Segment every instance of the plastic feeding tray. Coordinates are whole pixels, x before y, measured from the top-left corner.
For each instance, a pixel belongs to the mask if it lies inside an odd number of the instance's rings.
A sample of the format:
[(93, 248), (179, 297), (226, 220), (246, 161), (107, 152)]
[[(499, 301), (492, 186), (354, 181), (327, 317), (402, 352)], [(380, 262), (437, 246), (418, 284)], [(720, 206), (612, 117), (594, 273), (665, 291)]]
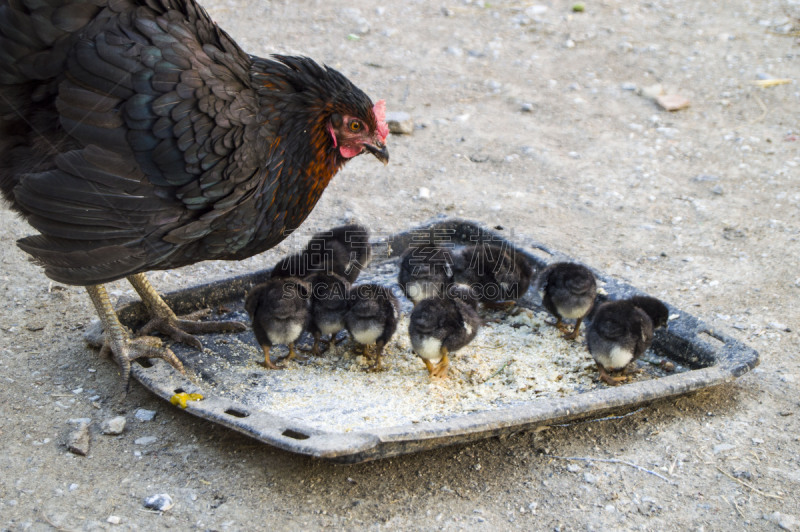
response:
[[(187, 368), (184, 376), (158, 358), (133, 364), (132, 375), (149, 390), (168, 401), (178, 392), (199, 393), (204, 399), (188, 402), (186, 412), (220, 424), (287, 451), (340, 462), (353, 463), (460, 443), (605, 413), (731, 381), (759, 364), (757, 352), (732, 338), (714, 332), (696, 318), (671, 306), (669, 326), (658, 330), (651, 348), (637, 363), (642, 371), (629, 382), (613, 388), (599, 382), (582, 334), (575, 342), (566, 341), (550, 325), (533, 286), (513, 311), (483, 315), (486, 323), (472, 343), (451, 357), (450, 377), (432, 382), (421, 360), (412, 353), (406, 330), (411, 305), (402, 298), (401, 322), (384, 355), (384, 371), (372, 373), (363, 370), (369, 365), (347, 338), (319, 357), (287, 362), (281, 372), (260, 367), (263, 355), (251, 331), (201, 336), (203, 351), (176, 344), (171, 347)], [(433, 235), (440, 243), (457, 246), (489, 241), (510, 246), (525, 256), (537, 272), (550, 262), (572, 260), (521, 235), (505, 236), (470, 222), (446, 219), (373, 243), (373, 261), (358, 281), (396, 285), (400, 254), (417, 240)], [(242, 304), (250, 287), (270, 277), (266, 270), (171, 293), (165, 298), (178, 314), (209, 306), (226, 318), (249, 322)], [(600, 300), (625, 298), (640, 292), (597, 271)], [(141, 302), (120, 308), (121, 321), (134, 329), (145, 320)], [(285, 353), (285, 347), (273, 348), (273, 357)], [(310, 345), (308, 335), (298, 344)]]

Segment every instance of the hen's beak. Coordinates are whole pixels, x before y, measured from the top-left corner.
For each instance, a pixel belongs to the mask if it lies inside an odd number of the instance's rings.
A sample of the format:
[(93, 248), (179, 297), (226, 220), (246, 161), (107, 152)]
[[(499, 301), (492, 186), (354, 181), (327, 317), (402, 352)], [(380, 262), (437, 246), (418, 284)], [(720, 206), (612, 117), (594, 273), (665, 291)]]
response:
[(385, 144), (378, 140), (374, 144), (364, 143), (363, 146), (366, 150), (386, 165), (388, 164), (389, 160), (389, 154)]

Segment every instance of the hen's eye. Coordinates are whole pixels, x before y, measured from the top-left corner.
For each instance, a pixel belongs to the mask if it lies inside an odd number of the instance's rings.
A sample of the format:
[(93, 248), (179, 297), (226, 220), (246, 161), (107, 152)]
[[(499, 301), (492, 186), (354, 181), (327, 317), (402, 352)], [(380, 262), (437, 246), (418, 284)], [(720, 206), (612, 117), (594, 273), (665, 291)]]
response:
[(354, 121), (353, 121), (349, 124), (350, 130), (354, 132), (359, 132), (362, 127), (362, 123), (356, 120)]

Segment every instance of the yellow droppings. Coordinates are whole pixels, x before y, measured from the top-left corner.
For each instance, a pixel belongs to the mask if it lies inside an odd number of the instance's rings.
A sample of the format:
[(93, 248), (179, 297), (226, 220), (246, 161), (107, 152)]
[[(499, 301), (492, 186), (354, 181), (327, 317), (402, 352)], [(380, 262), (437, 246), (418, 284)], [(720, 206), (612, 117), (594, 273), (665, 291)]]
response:
[(192, 393), (190, 394), (184, 392), (173, 395), (170, 399), (171, 404), (179, 407), (185, 409), (188, 401), (198, 401), (204, 398), (202, 394), (196, 393)]

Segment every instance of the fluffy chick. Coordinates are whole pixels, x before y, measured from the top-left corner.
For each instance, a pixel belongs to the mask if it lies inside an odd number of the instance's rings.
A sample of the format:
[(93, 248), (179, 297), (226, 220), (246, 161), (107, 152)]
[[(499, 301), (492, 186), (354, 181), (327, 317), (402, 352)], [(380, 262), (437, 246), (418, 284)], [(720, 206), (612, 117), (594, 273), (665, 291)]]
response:
[(288, 346), (290, 360), (296, 357), (294, 343), (308, 326), (310, 319), (309, 285), (295, 277), (285, 279), (272, 279), (253, 288), (246, 298), (245, 307), (251, 318), (254, 334), (264, 353), (264, 366), (271, 369), (282, 369), (270, 360), (270, 348), (274, 345), (283, 344)]
[(404, 252), (401, 258), (398, 282), (406, 297), (416, 305), (424, 299), (441, 296), (445, 290), (453, 281), (452, 261), (449, 250), (435, 245), (422, 245), (410, 247)]
[[(560, 262), (547, 266), (539, 275), (537, 283), (544, 307), (557, 318), (555, 326), (565, 333), (565, 339), (573, 340), (578, 336), (581, 322), (593, 307), (596, 295), (596, 281), (594, 275), (588, 268), (576, 263)], [(573, 330), (568, 333), (562, 319), (576, 319)]]
[(377, 284), (363, 284), (354, 286), (350, 289), (350, 301), (349, 308), (345, 315), (345, 321), (346, 327), (356, 343), (366, 347), (374, 344), (373, 364), (367, 369), (374, 371), (382, 370), (382, 358), (383, 350), (397, 328), (398, 316), (398, 301), (388, 288)]
[(273, 268), (272, 278), (303, 277), (317, 273), (333, 273), (339, 275), (352, 284), (371, 261), (371, 247), (369, 243), (369, 233), (366, 227), (358, 224), (348, 224), (315, 234), (307, 243), (305, 247), (301, 252), (284, 258)]
[(628, 378), (626, 376), (612, 377), (607, 372), (625, 369), (631, 362), (639, 358), (651, 345), (654, 333), (654, 324), (666, 325), (668, 314), (667, 307), (655, 298), (639, 296), (631, 299), (603, 303), (594, 315), (587, 333), (587, 346), (598, 367), (601, 379), (609, 385), (616, 385)]
[(460, 249), (453, 254), (453, 262), (454, 282), (470, 287), (475, 298), (486, 305), (496, 307), (509, 306), (524, 295), (528, 289), (533, 275), (533, 271), (526, 257), (510, 246), (483, 243)]
[(311, 353), (317, 357), (320, 353), (319, 345), (322, 335), (329, 335), (332, 343), (336, 334), (345, 328), (345, 315), (348, 309), (350, 283), (339, 275), (332, 273), (315, 273), (307, 278), (311, 291), (310, 303), (311, 307), (311, 316), (308, 329), (314, 337), (314, 342)]
[(409, 318), (409, 335), (413, 350), (423, 360), (431, 377), (443, 378), (447, 376), (449, 364), (449, 354), (461, 349), (474, 339), (481, 325), (481, 320), (476, 310), (476, 302), (469, 297), (467, 290), (459, 290), (457, 294), (448, 289), (448, 294), (443, 297), (434, 297), (425, 299), (415, 306)]

